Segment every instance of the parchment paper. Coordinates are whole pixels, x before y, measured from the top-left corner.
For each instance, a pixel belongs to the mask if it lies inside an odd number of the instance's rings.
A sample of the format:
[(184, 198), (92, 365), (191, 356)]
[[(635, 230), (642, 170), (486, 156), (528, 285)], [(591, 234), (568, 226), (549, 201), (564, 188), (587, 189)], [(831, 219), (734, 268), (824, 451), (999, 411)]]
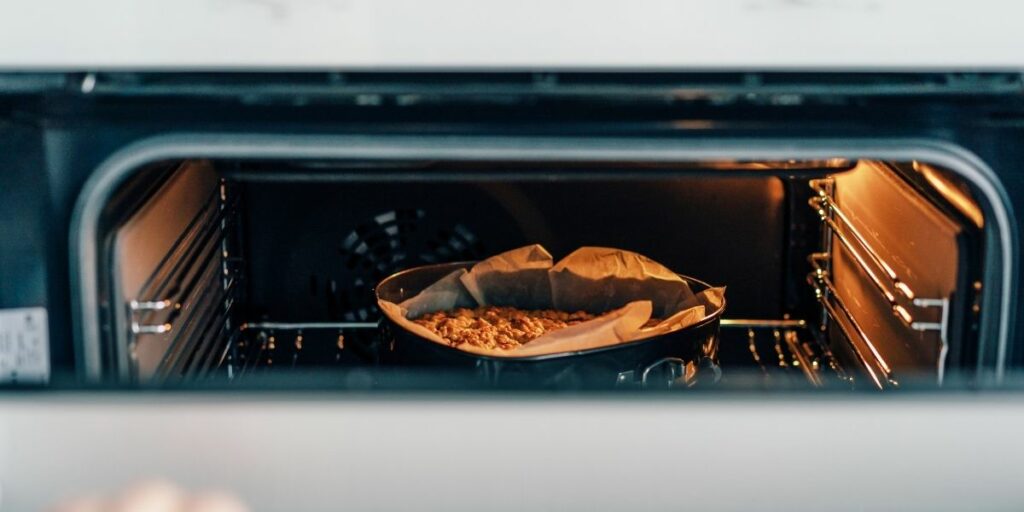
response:
[[(489, 349), (463, 344), (457, 348), (468, 352), (498, 357), (523, 357), (584, 350), (629, 342), (682, 329), (701, 321), (724, 304), (724, 287), (710, 289), (694, 294), (685, 281), (664, 266), (642, 255), (625, 250), (597, 247), (582, 247), (554, 265), (552, 256), (540, 245), (531, 245), (500, 254), (477, 263), (469, 271), (460, 270), (446, 276), (401, 304), (379, 301), (380, 308), (389, 319), (420, 336), (448, 346), (444, 339), (410, 320), (429, 312), (494, 305), (531, 309), (556, 309), (570, 312), (583, 311), (602, 315), (597, 318), (543, 335), (514, 350)], [(664, 319), (652, 327), (642, 328), (651, 317)]]

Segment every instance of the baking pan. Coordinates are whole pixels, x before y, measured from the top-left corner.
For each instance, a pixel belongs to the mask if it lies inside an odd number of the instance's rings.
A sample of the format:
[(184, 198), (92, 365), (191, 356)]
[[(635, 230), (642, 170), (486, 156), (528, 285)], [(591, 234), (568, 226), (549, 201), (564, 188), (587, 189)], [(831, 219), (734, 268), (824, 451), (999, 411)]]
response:
[[(463, 372), (473, 372), (483, 386), (572, 389), (591, 388), (657, 388), (700, 385), (717, 381), (719, 373), (717, 362), (719, 324), (726, 305), (723, 301), (723, 305), (700, 322), (680, 330), (627, 343), (586, 350), (525, 357), (502, 357), (473, 354), (426, 339), (383, 317), (380, 323), (381, 335), (387, 346), (383, 362), (393, 365), (409, 365), (442, 368)], [(392, 275), (380, 282), (376, 289), (377, 299), (400, 303), (418, 294), (421, 290), (454, 271), (471, 267), (476, 262), (457, 262), (416, 267)], [(696, 294), (710, 287), (706, 282), (681, 275)]]

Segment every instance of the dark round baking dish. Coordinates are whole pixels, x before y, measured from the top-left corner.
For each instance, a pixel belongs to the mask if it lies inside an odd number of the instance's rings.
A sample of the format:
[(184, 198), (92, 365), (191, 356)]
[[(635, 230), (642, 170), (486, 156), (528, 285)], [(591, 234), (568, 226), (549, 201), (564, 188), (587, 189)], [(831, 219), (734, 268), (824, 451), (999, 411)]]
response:
[[(699, 323), (677, 331), (624, 344), (579, 351), (518, 358), (477, 355), (431, 341), (409, 331), (385, 317), (380, 322), (381, 336), (388, 347), (383, 359), (387, 364), (444, 367), (457, 371), (473, 371), (482, 384), (506, 387), (532, 387), (565, 389), (679, 385), (718, 380), (717, 358), (719, 322), (725, 308), (724, 304)], [(417, 267), (394, 274), (380, 282), (375, 290), (377, 298), (398, 304), (416, 295), (427, 286), (458, 269), (471, 267), (475, 262), (458, 262)], [(693, 278), (681, 275), (695, 293), (710, 288), (708, 284)]]

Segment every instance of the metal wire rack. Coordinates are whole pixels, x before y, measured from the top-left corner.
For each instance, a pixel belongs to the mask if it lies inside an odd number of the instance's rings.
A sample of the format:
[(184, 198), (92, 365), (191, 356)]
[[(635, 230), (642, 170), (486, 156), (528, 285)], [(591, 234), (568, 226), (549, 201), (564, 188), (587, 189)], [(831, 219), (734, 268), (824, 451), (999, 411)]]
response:
[(231, 191), (229, 184), (223, 181), (175, 242), (168, 254), (146, 281), (137, 299), (132, 300), (126, 305), (130, 321), (128, 339), (129, 355), (135, 367), (136, 350), (141, 338), (148, 336), (167, 336), (167, 349), (152, 379), (161, 380), (176, 377), (194, 377), (204, 375), (221, 366), (230, 347), (235, 345), (239, 335), (235, 320), (235, 306), (241, 293), (242, 260), (239, 256), (238, 235), (239, 199)]
[[(948, 350), (949, 298), (919, 298), (909, 284), (901, 278), (893, 268), (870, 243), (835, 199), (835, 180), (829, 177), (810, 180), (809, 184), (816, 195), (808, 200), (809, 206), (815, 210), (822, 223), (822, 250), (811, 254), (807, 257), (813, 271), (806, 277), (823, 309), (819, 329), (826, 332), (830, 326), (835, 325), (848, 341), (852, 350), (874, 384), (879, 389), (900, 386), (895, 372), (840, 295), (832, 279), (833, 242), (837, 241), (856, 264), (857, 269), (888, 303), (890, 311), (904, 326), (917, 331), (939, 331), (943, 354)], [(939, 308), (941, 319), (937, 322), (915, 320), (916, 312), (927, 308)]]

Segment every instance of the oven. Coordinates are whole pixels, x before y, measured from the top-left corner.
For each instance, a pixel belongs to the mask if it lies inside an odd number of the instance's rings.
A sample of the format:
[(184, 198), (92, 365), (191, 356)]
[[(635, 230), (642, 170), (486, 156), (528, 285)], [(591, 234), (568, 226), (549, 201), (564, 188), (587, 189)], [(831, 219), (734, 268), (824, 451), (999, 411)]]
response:
[[(73, 262), (96, 261), (97, 268), (71, 268), (79, 278), (80, 363), (86, 377), (147, 385), (220, 377), (243, 380), (253, 373), (364, 369), (375, 373), (388, 348), (381, 346), (374, 286), (390, 274), (420, 265), (478, 259), (534, 242), (563, 255), (582, 245), (626, 247), (728, 287), (728, 306), (719, 343), (726, 367), (803, 377), (814, 386), (889, 389), (904, 383), (942, 385), (945, 375), (981, 381), (996, 379), (1005, 371), (1006, 338), (999, 335), (1000, 247), (985, 246), (985, 230), (1003, 229), (976, 179), (978, 170), (950, 168), (924, 158), (894, 159), (865, 158), (839, 148), (801, 158), (756, 159), (746, 147), (736, 156), (686, 155), (690, 148), (672, 142), (509, 137), (497, 139), (402, 137), (314, 139), (242, 135), (206, 142), (202, 135), (148, 139), (102, 167), (79, 201), (73, 231)], [(134, 152), (160, 154), (154, 161), (140, 162)]]
[[(373, 288), (390, 274), (427, 264), (474, 260), (536, 242), (560, 256), (587, 245), (625, 248), (645, 254), (680, 272), (727, 286), (728, 303), (712, 359), (715, 386), (790, 385), (885, 390), (902, 387), (999, 384), (1014, 363), (1015, 223), (998, 152), (987, 160), (971, 153), (960, 139), (942, 140), (906, 119), (997, 124), (981, 112), (1015, 106), (1005, 76), (948, 77), (918, 77), (896, 87), (889, 76), (848, 77), (862, 81), (854, 92), (839, 94), (802, 76), (612, 76), (565, 74), (552, 86), (549, 77), (510, 75), (349, 76), (334, 87), (332, 75), (273, 76), (285, 85), (251, 85), (238, 76), (97, 75), (81, 77), (93, 88), (75, 101), (78, 110), (44, 150), (69, 155), (68, 166), (85, 165), (68, 215), (68, 289), (74, 374), (85, 381), (134, 386), (243, 382), (255, 375), (331, 376), (355, 372), (374, 385), (402, 387), (403, 368), (389, 365)], [(114, 133), (112, 122), (128, 133), (98, 151), (88, 140)], [(426, 371), (421, 377), (441, 386), (453, 375)], [(138, 123), (161, 128), (132, 132), (129, 120), (145, 111)], [(66, 117), (44, 100), (37, 115)], [(220, 92), (196, 98), (197, 82)], [(185, 108), (202, 119), (174, 119)], [(442, 92), (457, 82), (470, 91)], [(973, 112), (936, 114), (956, 107)], [(1008, 151), (1011, 137), (994, 147)]]
[[(1013, 389), (1024, 357), (1019, 334), (1021, 307), (1018, 212), (1024, 193), (1017, 166), (1024, 155), (1024, 84), (1017, 73), (597, 73), (429, 72), (173, 73), (110, 71), (74, 74), (9, 74), (0, 76), (0, 138), (10, 150), (0, 152), (5, 200), (0, 221), (7, 249), (0, 270), (7, 347), (0, 373), (15, 397), (94, 391), (133, 401), (168, 393), (184, 401), (212, 395), (228, 412), (251, 400), (280, 415), (292, 414), (277, 398), (315, 404), (334, 396), (350, 411), (395, 399), (426, 415), (416, 397), (459, 396), (513, 423), (508, 397), (563, 400), (578, 416), (553, 411), (553, 439), (567, 440), (598, 397), (633, 415), (676, 414), (646, 410), (660, 403), (693, 405), (695, 415), (714, 421), (713, 403), (742, 403), (773, 419), (750, 396), (784, 397), (830, 409), (854, 402)], [(535, 242), (558, 258), (582, 246), (618, 247), (644, 254), (683, 274), (726, 286), (727, 305), (712, 346), (693, 379), (682, 380), (664, 361), (593, 384), (494, 385), (472, 370), (395, 364), (373, 291), (391, 274), (424, 265), (476, 260)], [(289, 430), (260, 413), (256, 432)], [(181, 402), (152, 412), (171, 423)], [(295, 414), (309, 421), (335, 421), (315, 410)], [(215, 437), (244, 452), (246, 443)], [(478, 417), (467, 421), (486, 429), (494, 426)], [(806, 439), (834, 440), (818, 431)]]

